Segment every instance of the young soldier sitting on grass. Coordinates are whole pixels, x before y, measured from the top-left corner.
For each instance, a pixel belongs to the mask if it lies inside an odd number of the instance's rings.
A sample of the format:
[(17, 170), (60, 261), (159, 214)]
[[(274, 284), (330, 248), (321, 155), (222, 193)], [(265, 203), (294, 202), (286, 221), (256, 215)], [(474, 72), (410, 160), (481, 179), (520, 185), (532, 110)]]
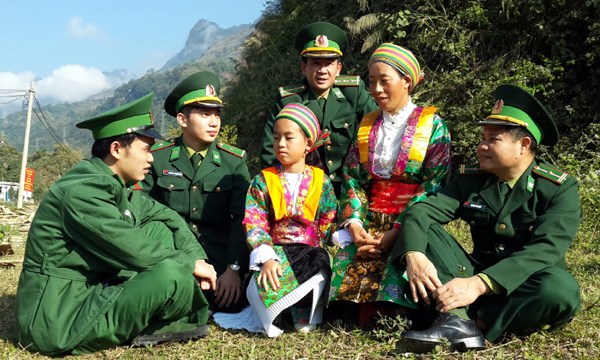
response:
[(208, 335), (208, 305), (201, 290), (215, 287), (216, 273), (213, 267), (205, 262), (206, 255), (187, 225), (176, 212), (132, 189), (133, 185), (143, 179), (153, 160), (150, 150), (155, 138), (161, 138), (153, 129), (151, 110), (153, 94), (114, 109), (78, 124), (78, 128), (91, 129), (94, 139), (91, 159), (81, 161), (65, 174), (52, 186), (39, 206), (29, 231), (24, 260), (17, 291), (17, 320), (20, 344), (29, 350), (47, 355), (88, 353), (130, 342), (134, 345), (151, 345), (169, 341), (185, 341)]

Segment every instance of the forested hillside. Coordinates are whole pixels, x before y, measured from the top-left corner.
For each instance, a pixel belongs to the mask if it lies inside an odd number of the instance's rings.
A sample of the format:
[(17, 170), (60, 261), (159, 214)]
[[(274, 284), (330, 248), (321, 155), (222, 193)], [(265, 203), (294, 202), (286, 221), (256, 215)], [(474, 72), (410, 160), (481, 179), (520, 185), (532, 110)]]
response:
[[(231, 59), (222, 48), (226, 45), (219, 41), (213, 46), (218, 52), (167, 71), (150, 71), (143, 77), (120, 86), (108, 99), (96, 99), (77, 104), (54, 105), (46, 109), (55, 122), (60, 137), (77, 148), (88, 150), (91, 139), (89, 133), (75, 128), (73, 124), (86, 117), (139, 97), (151, 91), (156, 93), (154, 112), (159, 130), (166, 133), (175, 123), (162, 111), (162, 102), (173, 86), (186, 76), (200, 69), (210, 69), (221, 75), (226, 105), (223, 115), (224, 123), (230, 125), (224, 138), (232, 143), (237, 138), (237, 145), (249, 151), (252, 172), (258, 171), (257, 156), (261, 143), (263, 123), (274, 99), (278, 87), (299, 81), (301, 77), (299, 56), (293, 46), (293, 39), (298, 30), (309, 22), (323, 20), (333, 22), (349, 32), (350, 46), (345, 55), (343, 72), (365, 76), (368, 57), (378, 44), (389, 41), (413, 50), (425, 70), (425, 80), (412, 96), (417, 103), (437, 106), (452, 131), (455, 164), (474, 161), (474, 151), (479, 134), (473, 123), (488, 114), (493, 104), (491, 92), (500, 83), (515, 83), (531, 91), (548, 107), (558, 125), (561, 136), (561, 143), (544, 154), (565, 170), (577, 174), (583, 182), (596, 182), (600, 165), (599, 147), (600, 111), (600, 0), (466, 1), (418, 0), (408, 1), (386, 0), (327, 0), (316, 2), (293, 0), (273, 0), (266, 3), (267, 7), (251, 36), (245, 40), (241, 58)], [(10, 144), (20, 148), (24, 113), (18, 113), (4, 120), (5, 134)], [(52, 149), (53, 141), (39, 124), (32, 129), (31, 153), (39, 149)], [(237, 46), (231, 53), (239, 52)]]
[(591, 125), (600, 121), (600, 1), (530, 0), (477, 1), (427, 0), (400, 1), (396, 0), (366, 1), (327, 0), (316, 2), (293, 0), (270, 1), (268, 7), (243, 53), (243, 63), (237, 68), (239, 81), (231, 87), (228, 96), (227, 119), (235, 124), (253, 123), (257, 126), (239, 126), (239, 145), (248, 149), (251, 154), (257, 154), (260, 144), (262, 125), (273, 101), (277, 87), (300, 80), (299, 56), (292, 46), (295, 33), (309, 21), (328, 20), (347, 30), (351, 36), (350, 48), (344, 58), (346, 73), (365, 75), (367, 59), (376, 46), (383, 42), (393, 42), (411, 49), (419, 59), (425, 71), (425, 81), (417, 88), (413, 98), (417, 103), (437, 106), (452, 130), (454, 143), (455, 163), (474, 160), (474, 152), (479, 133), (474, 131), (473, 122), (489, 114), (493, 103), (491, 93), (496, 86), (503, 83), (517, 84), (536, 94), (542, 103), (547, 104), (557, 123), (562, 137), (561, 143), (549, 152), (550, 157), (568, 167), (572, 157), (597, 165), (598, 138), (587, 139), (581, 134), (588, 133)]

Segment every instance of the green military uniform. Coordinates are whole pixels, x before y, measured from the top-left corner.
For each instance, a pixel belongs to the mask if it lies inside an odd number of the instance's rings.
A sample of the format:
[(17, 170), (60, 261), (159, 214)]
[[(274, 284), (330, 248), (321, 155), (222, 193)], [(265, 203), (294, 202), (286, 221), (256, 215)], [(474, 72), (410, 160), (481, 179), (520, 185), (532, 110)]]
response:
[[(342, 170), (346, 155), (350, 146), (355, 138), (359, 123), (363, 116), (378, 108), (375, 102), (359, 76), (338, 76), (323, 105), (319, 105), (317, 97), (310, 87), (306, 79), (302, 83), (279, 88), (275, 103), (264, 126), (263, 141), (260, 157), (262, 167), (268, 167), (277, 163), (273, 148), (273, 132), (274, 120), (284, 106), (290, 103), (300, 103), (310, 108), (320, 121), (321, 129), (330, 131), (331, 143), (318, 149), (325, 170), (333, 182), (338, 198), (343, 175)], [(321, 22), (310, 24), (300, 31), (296, 38), (296, 47), (303, 57), (311, 57), (328, 58), (341, 56), (347, 42), (346, 36), (342, 30), (332, 24)], [(328, 39), (328, 47), (321, 47), (315, 44), (315, 38), (319, 38), (323, 33)]]
[(248, 269), (249, 253), (242, 224), (245, 208), (245, 199), (250, 177), (246, 163), (247, 154), (243, 151), (228, 145), (215, 142), (211, 144), (196, 173), (194, 172), (181, 137), (172, 142), (165, 142), (156, 144), (153, 151), (154, 161), (142, 186), (144, 192), (177, 212), (181, 216), (196, 235), (199, 242), (207, 253), (210, 262), (220, 276), (225, 270), (227, 265), (238, 263), (242, 269)]
[[(153, 148), (154, 162), (141, 186), (145, 193), (179, 213), (194, 233), (207, 254), (209, 261), (215, 268), (219, 276), (225, 272), (228, 266), (238, 272), (242, 280), (248, 271), (249, 254), (242, 222), (245, 210), (245, 199), (250, 180), (250, 176), (247, 166), (247, 155), (245, 151), (219, 142), (211, 142), (204, 151), (200, 151), (204, 156), (198, 168), (194, 169), (192, 165), (193, 149), (187, 147), (183, 140), (185, 135), (185, 129), (184, 134), (175, 140), (156, 144)], [(220, 83), (216, 75), (206, 70), (191, 75), (178, 84), (166, 98), (164, 106), (166, 112), (175, 117), (182, 115), (185, 107), (222, 108), (222, 102), (219, 97)], [(239, 301), (226, 308), (219, 308), (214, 302), (214, 291), (206, 291), (205, 295), (215, 311), (239, 311), (247, 303), (245, 297), (241, 296)], [(197, 134), (190, 134), (191, 138)]]
[[(463, 168), (460, 175), (438, 193), (415, 205), (406, 212), (401, 228), (401, 241), (397, 241), (392, 255), (398, 260), (409, 251), (423, 252), (435, 266), (440, 282), (445, 283), (454, 278), (463, 278), (480, 274), (496, 294), (482, 296), (467, 309), (458, 309), (451, 311), (459, 315), (467, 310), (469, 317), (481, 319), (488, 327), (485, 337), (494, 342), (504, 331), (534, 330), (544, 326), (564, 324), (573, 317), (579, 306), (579, 287), (575, 279), (566, 271), (565, 254), (575, 237), (581, 214), (577, 180), (541, 160), (534, 160), (510, 189), (493, 174), (474, 168)], [(540, 104), (533, 109), (526, 106), (534, 98), (518, 88), (505, 86), (496, 92), (500, 98), (492, 115), (480, 123), (507, 126), (507, 120), (528, 128), (539, 143), (553, 146), (557, 138), (556, 128)], [(440, 225), (459, 218), (465, 220), (470, 227), (473, 244), (473, 253), (468, 255)], [(510, 104), (512, 96), (524, 103), (518, 104)], [(533, 116), (537, 126), (526, 114)]]
[[(28, 235), (24, 260), (17, 291), (17, 319), (20, 343), (29, 350), (51, 355), (67, 352), (84, 353), (114, 346), (130, 340), (149, 326), (180, 321), (194, 327), (207, 321), (208, 306), (193, 274), (196, 260), (207, 257), (184, 222), (174, 211), (135, 192), (99, 158), (93, 157), (79, 163), (52, 186), (38, 208)], [(78, 126), (92, 128), (95, 139), (131, 132), (156, 137), (149, 113), (152, 95), (108, 112)]]

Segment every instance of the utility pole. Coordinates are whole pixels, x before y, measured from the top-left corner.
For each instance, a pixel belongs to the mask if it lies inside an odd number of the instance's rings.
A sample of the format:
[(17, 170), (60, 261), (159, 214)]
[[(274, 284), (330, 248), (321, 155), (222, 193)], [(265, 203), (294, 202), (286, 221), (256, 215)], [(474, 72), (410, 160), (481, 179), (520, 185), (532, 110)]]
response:
[(19, 184), (17, 200), (17, 209), (22, 209), (23, 205), (24, 186), (26, 170), (28, 154), (29, 141), (31, 121), (32, 108), (33, 96), (34, 91), (33, 88), (33, 82), (31, 82), (30, 87), (28, 99), (28, 109), (26, 123), (25, 135), (23, 148), (23, 152)]

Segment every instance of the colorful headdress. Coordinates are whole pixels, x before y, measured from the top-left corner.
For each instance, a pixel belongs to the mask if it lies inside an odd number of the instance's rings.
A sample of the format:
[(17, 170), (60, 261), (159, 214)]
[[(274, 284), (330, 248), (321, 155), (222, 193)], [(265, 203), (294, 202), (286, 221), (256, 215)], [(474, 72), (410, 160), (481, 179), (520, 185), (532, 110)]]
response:
[(423, 80), (424, 76), (419, 63), (413, 53), (409, 50), (400, 46), (390, 43), (383, 43), (374, 51), (369, 60), (369, 66), (375, 62), (382, 62), (387, 64), (398, 70), (401, 74), (409, 76), (412, 80), (412, 83), (409, 89), (411, 91)]
[(291, 103), (284, 106), (275, 119), (275, 122), (280, 119), (287, 119), (293, 121), (302, 129), (306, 136), (314, 141), (314, 142), (309, 152), (314, 150), (323, 145), (330, 143), (328, 131), (321, 131), (318, 119), (314, 113), (307, 107), (299, 103)]

